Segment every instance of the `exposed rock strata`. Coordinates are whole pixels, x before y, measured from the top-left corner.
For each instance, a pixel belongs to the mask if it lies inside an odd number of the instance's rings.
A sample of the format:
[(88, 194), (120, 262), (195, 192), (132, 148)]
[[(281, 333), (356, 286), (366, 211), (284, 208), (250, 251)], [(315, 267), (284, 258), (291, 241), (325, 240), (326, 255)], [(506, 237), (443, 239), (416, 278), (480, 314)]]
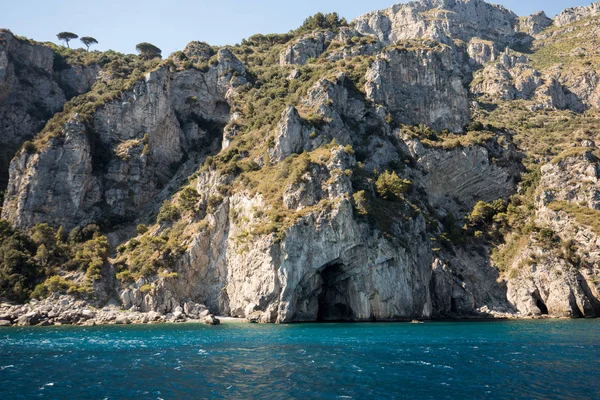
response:
[[(290, 322), (324, 320), (391, 320), (421, 318), (449, 315), (502, 315), (513, 311), (495, 281), (493, 269), (479, 268), (480, 257), (468, 262), (469, 257), (449, 258), (451, 268), (435, 257), (426, 232), (426, 223), (422, 214), (412, 214), (406, 204), (397, 204), (398, 213), (406, 215), (406, 223), (394, 227), (395, 237), (391, 238), (375, 230), (359, 217), (347, 197), (352, 191), (352, 182), (347, 176), (331, 181), (334, 171), (352, 168), (356, 160), (340, 148), (332, 150), (332, 159), (325, 170), (314, 170), (303, 176), (300, 185), (287, 188), (283, 199), (292, 208), (301, 210), (324, 201), (331, 201), (331, 206), (322, 211), (308, 214), (286, 230), (284, 240), (278, 241), (273, 234), (240, 240), (252, 226), (263, 223), (254, 216), (253, 210), (266, 207), (261, 199), (237, 195), (224, 202), (208, 221), (210, 229), (194, 236), (176, 271), (181, 278), (167, 282), (159, 279), (153, 283), (154, 289), (143, 295), (139, 289), (144, 282), (137, 282), (134, 289), (126, 289), (121, 296), (134, 301), (134, 305), (145, 311), (167, 312), (185, 296), (207, 304), (212, 312), (254, 319), (263, 322)], [(509, 179), (505, 187), (486, 187), (501, 174), (504, 182), (511, 175), (500, 167), (486, 167), (472, 179), (471, 195), (492, 199), (508, 196), (513, 187)], [(485, 149), (473, 148), (454, 156), (454, 170), (440, 169), (456, 176), (474, 170), (472, 152), (482, 152), (484, 165), (489, 163)], [(434, 160), (446, 156), (443, 150), (428, 150)], [(218, 183), (201, 178), (198, 183), (205, 189)], [(478, 287), (480, 280), (490, 282), (489, 286)], [(465, 278), (456, 278), (461, 270)], [(478, 186), (486, 193), (476, 193)], [(433, 187), (424, 182), (427, 191)], [(456, 189), (449, 183), (447, 190)]]

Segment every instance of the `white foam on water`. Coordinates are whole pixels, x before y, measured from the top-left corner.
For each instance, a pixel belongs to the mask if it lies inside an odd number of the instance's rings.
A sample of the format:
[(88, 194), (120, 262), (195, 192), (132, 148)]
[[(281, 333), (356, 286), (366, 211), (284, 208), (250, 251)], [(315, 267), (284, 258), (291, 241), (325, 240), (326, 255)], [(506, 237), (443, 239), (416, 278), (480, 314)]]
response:
[(0, 366), (0, 370), (3, 370), (9, 368), (13, 368), (16, 366), (12, 365), (9, 365), (5, 366)]
[(43, 390), (47, 387), (55, 386), (54, 385), (54, 383), (52, 382), (45, 384), (41, 387), (40, 386), (39, 390)]

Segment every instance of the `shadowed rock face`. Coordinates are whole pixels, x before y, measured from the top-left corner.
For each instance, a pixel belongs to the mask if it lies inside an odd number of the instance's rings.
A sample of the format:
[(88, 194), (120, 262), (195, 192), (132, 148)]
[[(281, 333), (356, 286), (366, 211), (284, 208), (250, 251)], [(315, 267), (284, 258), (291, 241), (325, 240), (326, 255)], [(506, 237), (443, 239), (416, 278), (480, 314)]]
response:
[[(223, 127), (229, 120), (228, 97), (232, 88), (245, 83), (244, 68), (229, 51), (223, 50), (219, 54), (219, 63), (205, 73), (195, 70), (172, 73), (166, 68), (151, 72), (129, 92), (125, 92), (119, 99), (107, 103), (95, 112), (92, 122), (83, 123), (76, 115), (63, 128), (63, 135), (49, 140), (49, 144), (33, 156), (24, 151), (13, 160), (10, 170), (11, 179), (2, 216), (21, 228), (30, 227), (41, 221), (56, 226), (63, 225), (66, 229), (106, 219), (115, 219), (121, 222), (133, 221), (140, 214), (140, 210), (149, 205), (175, 175), (187, 158), (193, 163), (196, 157), (216, 152), (220, 149)], [(47, 176), (60, 177), (56, 181)], [(189, 98), (200, 99), (190, 103)]]
[(66, 101), (72, 97), (88, 91), (96, 80), (99, 69), (97, 65), (83, 67), (66, 65), (57, 70), (54, 64), (54, 53), (50, 47), (34, 44), (14, 37), (10, 31), (0, 28), (0, 188), (4, 189), (8, 180), (8, 168), (10, 161), (25, 140), (31, 139), (55, 113), (61, 111)]

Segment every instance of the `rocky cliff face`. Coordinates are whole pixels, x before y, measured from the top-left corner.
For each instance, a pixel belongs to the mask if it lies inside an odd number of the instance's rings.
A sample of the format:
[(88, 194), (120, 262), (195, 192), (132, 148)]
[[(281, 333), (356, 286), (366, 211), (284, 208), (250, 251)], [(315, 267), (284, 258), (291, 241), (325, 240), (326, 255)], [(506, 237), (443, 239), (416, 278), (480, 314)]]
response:
[[(264, 322), (404, 320), (445, 317), (536, 316), (598, 316), (600, 305), (598, 280), (600, 257), (600, 167), (596, 148), (597, 74), (589, 48), (560, 66), (543, 46), (562, 46), (566, 34), (593, 36), (594, 6), (563, 12), (553, 23), (543, 12), (521, 19), (506, 9), (477, 0), (422, 0), (363, 15), (348, 26), (330, 26), (294, 35), (277, 35), (218, 50), (195, 41), (90, 111), (85, 105), (66, 115), (58, 131), (47, 131), (36, 139), (36, 149), (22, 149), (13, 160), (2, 216), (24, 230), (43, 222), (69, 229), (98, 223), (115, 246), (94, 282), (96, 301), (111, 299), (130, 311), (152, 313), (152, 319), (180, 320), (184, 314), (196, 319), (214, 312)], [(50, 52), (17, 42), (23, 49), (0, 53), (6, 93), (23, 92), (7, 54), (15, 54), (59, 81), (70, 81), (73, 92), (86, 90), (85, 72), (74, 67), (57, 73), (48, 63)], [(528, 56), (513, 49), (531, 47)], [(56, 268), (64, 278), (76, 275)], [(49, 94), (44, 85), (35, 96)], [(59, 109), (66, 96), (55, 98)]]
[[(24, 150), (17, 156), (11, 165), (7, 200), (3, 209), (3, 216), (17, 226), (29, 227), (41, 221), (70, 228), (91, 223), (105, 218), (132, 221), (171, 180), (181, 166), (184, 159), (214, 153), (219, 149), (221, 138), (219, 130), (229, 121), (229, 107), (227, 98), (234, 87), (246, 83), (243, 66), (226, 49), (219, 52), (219, 63), (205, 73), (195, 70), (172, 73), (165, 67), (150, 73), (129, 92), (99, 108), (91, 121), (84, 122), (76, 116), (62, 128), (62, 135), (51, 139), (47, 145), (34, 155)], [(56, 176), (56, 180), (47, 180), (48, 175)]]
[(372, 64), (366, 76), (366, 92), (367, 98), (377, 104), (383, 105), (394, 118), (399, 122), (410, 125), (425, 124), (437, 130), (448, 129), (454, 131), (462, 131), (469, 120), (469, 113), (467, 97), (467, 92), (462, 83), (459, 73), (453, 69), (452, 51), (445, 47), (431, 49), (426, 47), (413, 49), (398, 48), (386, 51)]
[(51, 48), (38, 44), (17, 38), (9, 30), (0, 30), (0, 121), (0, 142), (2, 149), (0, 156), (0, 185), (4, 187), (8, 178), (7, 174), (9, 162), (24, 141), (33, 137), (55, 113), (61, 110), (68, 98), (88, 91), (95, 81), (99, 68), (94, 65), (87, 67), (65, 65), (58, 69), (55, 65), (55, 54)]
[(528, 33), (531, 35), (535, 35), (541, 32), (546, 28), (553, 24), (553, 20), (547, 17), (547, 15), (542, 11), (533, 14), (529, 16), (521, 18), (519, 26), (520, 30)]
[[(483, 268), (476, 262), (458, 262), (454, 259), (445, 264), (434, 255), (424, 214), (414, 210), (408, 202), (387, 202), (393, 237), (370, 225), (367, 218), (361, 217), (349, 198), (353, 190), (352, 179), (343, 175), (334, 180), (337, 171), (356, 168), (355, 157), (339, 147), (331, 150), (329, 162), (323, 167), (314, 166), (300, 178), (300, 182), (286, 187), (283, 201), (303, 216), (285, 230), (282, 240), (273, 234), (253, 234), (253, 229), (268, 222), (258, 217), (255, 210), (267, 207), (260, 197), (249, 198), (243, 195), (235, 195), (226, 200), (207, 220), (208, 229), (194, 234), (176, 269), (178, 279), (141, 280), (121, 294), (128, 309), (131, 305), (145, 311), (160, 311), (167, 314), (187, 299), (202, 299), (214, 313), (257, 319), (263, 322), (293, 322), (323, 320), (394, 320), (463, 314), (470, 315), (480, 309), (482, 314), (511, 312), (512, 308), (493, 278), (483, 288), (479, 282), (495, 275), (490, 267)], [(457, 164), (448, 174), (471, 175), (480, 166), (472, 164), (471, 152), (483, 151), (483, 163), (489, 162), (484, 149), (472, 148), (453, 156)], [(483, 171), (468, 190), (477, 191), (476, 185), (495, 180), (494, 168), (508, 175), (504, 168), (494, 167)], [(484, 188), (489, 198), (509, 197), (512, 187)], [(421, 150), (434, 160), (445, 156), (443, 151)], [(207, 184), (213, 179), (200, 177), (197, 188), (207, 190)], [(145, 295), (140, 288), (150, 282), (154, 288)], [(459, 278), (459, 271), (468, 271), (468, 278)], [(328, 205), (313, 212), (316, 205)], [(490, 301), (490, 292), (499, 295)], [(441, 198), (453, 193), (440, 193)], [(422, 189), (430, 188), (428, 181)]]
[(599, 196), (598, 181), (600, 177), (600, 165), (597, 157), (592, 154), (593, 148), (579, 148), (572, 154), (543, 166), (540, 186), (537, 199), (536, 217), (539, 224), (547, 227), (542, 236), (538, 234), (522, 249), (513, 266), (516, 276), (508, 281), (508, 297), (523, 314), (547, 314), (570, 317), (596, 317), (600, 315), (599, 288), (597, 277), (600, 258), (600, 247), (598, 225)]
[(382, 42), (393, 43), (400, 40), (419, 38), (426, 38), (449, 44), (455, 39), (459, 39), (465, 42), (469, 42), (471, 38), (476, 37), (504, 45), (512, 41), (518, 19), (516, 15), (503, 7), (487, 3), (481, 0), (424, 0), (395, 5), (388, 9), (365, 14), (354, 21), (356, 29), (362, 33), (376, 35)]
[(555, 17), (554, 22), (555, 26), (564, 26), (578, 21), (589, 17), (596, 16), (600, 14), (600, 2), (594, 2), (588, 6), (584, 6), (569, 8), (560, 13)]

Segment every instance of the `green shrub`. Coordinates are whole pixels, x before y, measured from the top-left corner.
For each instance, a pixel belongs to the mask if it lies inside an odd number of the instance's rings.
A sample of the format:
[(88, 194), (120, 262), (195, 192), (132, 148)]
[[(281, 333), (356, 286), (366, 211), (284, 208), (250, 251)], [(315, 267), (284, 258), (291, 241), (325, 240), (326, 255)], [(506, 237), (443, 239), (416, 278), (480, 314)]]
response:
[(157, 222), (160, 224), (164, 222), (172, 222), (180, 217), (180, 213), (178, 208), (174, 204), (167, 200), (165, 200), (162, 205), (157, 216)]
[(386, 200), (397, 200), (403, 198), (405, 193), (410, 189), (412, 183), (408, 180), (399, 178), (396, 172), (385, 171), (384, 173), (379, 176), (376, 182), (376, 186), (377, 194), (382, 198)]
[(179, 204), (183, 210), (188, 211), (194, 211), (197, 207), (197, 205), (200, 199), (200, 196), (196, 189), (191, 187), (187, 186), (180, 191), (179, 196)]
[(48, 278), (41, 284), (37, 285), (31, 295), (31, 297), (39, 299), (47, 297), (54, 293), (66, 293), (73, 286), (75, 286), (74, 282), (67, 280), (60, 276), (53, 276)]
[(309, 32), (313, 30), (320, 29), (336, 29), (340, 27), (347, 26), (348, 24), (345, 18), (340, 18), (338, 14), (334, 12), (325, 14), (320, 12), (316, 14), (307, 18), (302, 25), (302, 26), (295, 31), (296, 35), (298, 33)]
[(133, 276), (129, 270), (125, 270), (116, 274), (116, 278), (120, 281), (124, 283), (130, 283), (134, 282), (134, 280)]
[(151, 291), (153, 289), (152, 285), (147, 284), (140, 287), (140, 291), (143, 293), (147, 293)]

